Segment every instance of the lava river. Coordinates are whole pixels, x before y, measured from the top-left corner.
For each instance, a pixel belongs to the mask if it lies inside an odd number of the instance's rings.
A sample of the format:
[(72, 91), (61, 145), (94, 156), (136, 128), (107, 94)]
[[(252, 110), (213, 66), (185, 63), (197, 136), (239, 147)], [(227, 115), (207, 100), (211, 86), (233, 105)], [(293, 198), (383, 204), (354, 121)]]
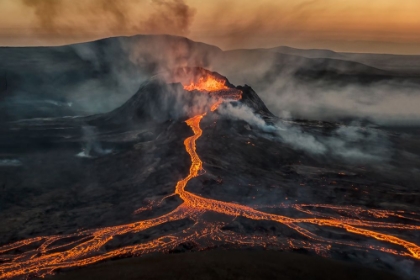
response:
[[(344, 207), (329, 205), (306, 205), (274, 206), (272, 207), (290, 207), (309, 215), (313, 218), (294, 218), (265, 212), (247, 206), (205, 198), (190, 192), (186, 188), (189, 181), (204, 172), (202, 162), (196, 150), (196, 141), (203, 135), (199, 124), (206, 114), (199, 114), (185, 121), (195, 134), (184, 141), (186, 151), (191, 156), (191, 167), (188, 175), (176, 184), (174, 195), (178, 195), (184, 202), (171, 212), (156, 218), (123, 225), (81, 231), (66, 235), (36, 237), (0, 247), (0, 279), (23, 278), (30, 276), (42, 277), (52, 273), (58, 269), (78, 267), (117, 257), (141, 255), (153, 252), (166, 252), (185, 242), (192, 242), (206, 245), (229, 244), (237, 246), (258, 246), (282, 249), (305, 248), (321, 254), (328, 251), (333, 245), (341, 245), (368, 250), (375, 250), (420, 260), (420, 246), (400, 237), (381, 232), (381, 230), (418, 231), (420, 226), (397, 223), (380, 222), (374, 219), (329, 216), (316, 209), (326, 209), (345, 212), (365, 212), (374, 218), (390, 216), (418, 221), (416, 214), (399, 211), (366, 210), (355, 207)], [(210, 212), (235, 217), (241, 216), (248, 219), (270, 221), (281, 223), (305, 237), (301, 240), (257, 235), (245, 235), (221, 230), (226, 222), (208, 222), (203, 215)], [(130, 233), (138, 233), (153, 227), (182, 219), (189, 219), (195, 222), (186, 229), (139, 244), (131, 245), (111, 250), (104, 250), (104, 246), (115, 237)], [(215, 94), (216, 99), (210, 110), (215, 111), (221, 103), (241, 99), (240, 91), (229, 89), (216, 81), (200, 81), (201, 85), (187, 85), (184, 89), (206, 91)], [(308, 224), (341, 229), (353, 234), (382, 241), (383, 245), (370, 245), (366, 243), (331, 239), (316, 234), (309, 229)], [(387, 243), (394, 246), (386, 246)], [(200, 249), (206, 249), (204, 245)]]

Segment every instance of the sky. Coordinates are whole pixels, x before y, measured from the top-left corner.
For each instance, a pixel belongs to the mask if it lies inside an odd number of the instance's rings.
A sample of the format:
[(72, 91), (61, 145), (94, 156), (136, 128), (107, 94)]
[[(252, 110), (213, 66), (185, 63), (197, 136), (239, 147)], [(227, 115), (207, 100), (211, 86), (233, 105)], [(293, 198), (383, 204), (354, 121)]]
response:
[(0, 0), (0, 46), (59, 45), (113, 36), (141, 34), (171, 34), (185, 36), (194, 40), (216, 45), (223, 49), (248, 48), (266, 48), (284, 45), (299, 48), (322, 48), (348, 52), (392, 53), (399, 54), (420, 54), (420, 0), (414, 0), (279, 0), (213, 0), (209, 1), (195, 0), (87, 0), (80, 1), (69, 0)]

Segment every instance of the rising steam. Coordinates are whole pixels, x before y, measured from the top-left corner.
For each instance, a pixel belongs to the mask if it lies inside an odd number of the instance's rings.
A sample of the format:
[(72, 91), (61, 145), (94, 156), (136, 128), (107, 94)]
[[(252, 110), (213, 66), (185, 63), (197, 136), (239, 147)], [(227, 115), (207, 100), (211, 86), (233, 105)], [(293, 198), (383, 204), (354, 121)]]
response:
[(110, 149), (103, 149), (103, 148), (100, 142), (97, 138), (97, 135), (98, 131), (96, 127), (88, 126), (83, 126), (82, 129), (83, 136), (82, 139), (82, 151), (76, 155), (79, 157), (86, 158), (90, 158), (109, 154), (113, 151)]
[(328, 136), (321, 135), (302, 130), (297, 124), (290, 122), (283, 122), (279, 121), (274, 124), (269, 124), (250, 108), (244, 105), (236, 106), (232, 106), (232, 104), (227, 104), (219, 109), (220, 113), (230, 118), (244, 121), (261, 131), (260, 136), (274, 140), (283, 142), (298, 150), (301, 150), (313, 155), (331, 155), (336, 158), (354, 162), (363, 162), (368, 161), (372, 162), (385, 161), (389, 159), (391, 153), (386, 133), (371, 127), (366, 127), (355, 121), (349, 125), (342, 125), (333, 130)]

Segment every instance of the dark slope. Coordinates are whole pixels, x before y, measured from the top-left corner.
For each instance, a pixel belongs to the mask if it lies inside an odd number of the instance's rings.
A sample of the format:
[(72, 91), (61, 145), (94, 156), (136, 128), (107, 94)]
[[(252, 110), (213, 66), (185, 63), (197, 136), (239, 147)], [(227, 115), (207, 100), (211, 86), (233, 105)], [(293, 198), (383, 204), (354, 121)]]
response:
[[(83, 127), (97, 127), (100, 132), (114, 131), (122, 131), (126, 129), (133, 129), (154, 126), (174, 121), (181, 122), (194, 115), (209, 111), (212, 103), (210, 94), (197, 91), (186, 91), (180, 83), (167, 83), (159, 77), (155, 77), (141, 84), (137, 92), (122, 105), (108, 113), (94, 115), (83, 117), (45, 118), (37, 118), (8, 123), (0, 124), (0, 142), (3, 147), (15, 148), (24, 146), (26, 150), (59, 145), (72, 147), (78, 146), (84, 133)], [(237, 87), (244, 91), (244, 98), (240, 101), (262, 114), (272, 116), (260, 98), (250, 87)], [(235, 88), (225, 77), (198, 67), (198, 74), (209, 73), (225, 80), (228, 87)]]
[(159, 279), (165, 280), (174, 279), (194, 280), (215, 279), (226, 280), (247, 279), (251, 280), (279, 279), (286, 280), (327, 279), (341, 279), (345, 280), (356, 279), (399, 279), (393, 275), (359, 266), (329, 260), (318, 257), (312, 257), (296, 254), (265, 251), (220, 251), (215, 251), (178, 255), (157, 256), (141, 259), (119, 260), (112, 263), (108, 262), (79, 270), (59, 274), (48, 279), (57, 280), (84, 279), (96, 279), (109, 280), (114, 279), (127, 280), (142, 279), (146, 280)]
[[(33, 236), (70, 233), (82, 228), (95, 228), (126, 223), (157, 216), (172, 210), (180, 201), (173, 199), (161, 207), (139, 214), (132, 214), (139, 208), (147, 205), (149, 199), (173, 192), (174, 183), (189, 169), (188, 154), (184, 152), (183, 140), (192, 134), (190, 130), (181, 120), (171, 121), (171, 103), (163, 108), (157, 108), (165, 100), (173, 100), (175, 92), (181, 85), (167, 85), (160, 81), (151, 81), (143, 84), (136, 95), (121, 107), (107, 114), (76, 118), (63, 118), (35, 119), (8, 123), (0, 126), (0, 180), (2, 184), (0, 195), (0, 219), (7, 224), (0, 229), (0, 245)], [(159, 118), (154, 118), (158, 113), (162, 113)]]
[(243, 86), (239, 86), (236, 88), (242, 91), (242, 98), (239, 102), (246, 105), (247, 106), (252, 109), (256, 113), (266, 118), (271, 118), (275, 116), (269, 111), (269, 110), (261, 99), (258, 95), (250, 86), (247, 85)]
[(160, 80), (152, 80), (142, 84), (136, 94), (120, 107), (109, 113), (99, 116), (91, 122), (99, 125), (108, 124), (110, 125), (115, 124), (123, 125), (128, 124), (132, 124), (150, 121), (163, 122), (167, 120), (184, 118), (187, 116), (183, 111), (183, 107), (190, 102), (191, 102), (194, 97), (188, 92), (184, 91), (181, 84), (167, 84)]
[(99, 133), (112, 133), (125, 131), (127, 128), (136, 129), (141, 129), (153, 127), (172, 120), (186, 119), (189, 106), (203, 96), (194, 95), (184, 91), (180, 84), (167, 84), (162, 81), (157, 79), (153, 79), (142, 84), (137, 93), (132, 96), (128, 101), (118, 108), (108, 113), (83, 117), (45, 118), (38, 118), (6, 123), (0, 126), (0, 142), (2, 147), (10, 149), (21, 149), (25, 150), (48, 149), (58, 146), (74, 148), (78, 148), (83, 141), (84, 133), (84, 127), (96, 127)]

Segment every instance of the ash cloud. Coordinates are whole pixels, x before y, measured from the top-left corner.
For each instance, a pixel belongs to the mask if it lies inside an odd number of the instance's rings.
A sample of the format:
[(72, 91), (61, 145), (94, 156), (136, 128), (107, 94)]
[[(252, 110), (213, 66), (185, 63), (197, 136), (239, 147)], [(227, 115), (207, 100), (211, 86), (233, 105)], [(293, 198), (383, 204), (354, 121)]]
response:
[(59, 15), (61, 7), (61, 2), (54, 0), (23, 0), (22, 3), (30, 8), (34, 9), (34, 11), (40, 26), (47, 31), (55, 31), (55, 18)]
[[(40, 28), (48, 33), (67, 33), (70, 37), (75, 31), (79, 34), (84, 33), (92, 33), (92, 26), (98, 24), (98, 30), (107, 29), (114, 32), (135, 34), (142, 33), (166, 33), (182, 35), (187, 34), (194, 18), (195, 10), (186, 4), (184, 0), (156, 0), (148, 1), (140, 0), (132, 1), (124, 0), (120, 1), (94, 0), (83, 1), (82, 5), (73, 1), (61, 0), (22, 0), (22, 3), (29, 8), (33, 9)], [(141, 6), (151, 10), (147, 15), (140, 15), (137, 8)], [(81, 14), (85, 18), (77, 19)], [(99, 20), (99, 24), (94, 21)], [(82, 31), (84, 26), (86, 31)]]
[(191, 8), (182, 0), (152, 0), (152, 2), (157, 9), (157, 11), (149, 17), (149, 19), (145, 21), (146, 26), (148, 26), (151, 30), (155, 30), (159, 33), (163, 33), (169, 27), (170, 27), (177, 31), (176, 34), (184, 34), (188, 33), (192, 21), (195, 14), (195, 10)]
[(279, 42), (291, 42), (299, 44), (302, 39), (306, 41), (314, 41), (314, 33), (306, 30), (310, 28), (309, 24), (312, 19), (320, 16), (325, 10), (326, 4), (319, 0), (297, 1), (295, 3), (288, 3), (289, 8), (284, 8), (281, 3), (274, 1), (269, 1), (259, 5), (255, 6), (252, 10), (245, 13), (241, 10), (238, 10), (235, 4), (227, 2), (210, 12), (213, 17), (232, 18), (238, 18), (241, 20), (230, 20), (228, 28), (216, 25), (215, 30), (210, 29), (205, 31), (210, 34), (205, 35), (198, 33), (194, 34), (196, 38), (204, 38), (223, 48), (228, 49), (260, 48), (279, 44)]

